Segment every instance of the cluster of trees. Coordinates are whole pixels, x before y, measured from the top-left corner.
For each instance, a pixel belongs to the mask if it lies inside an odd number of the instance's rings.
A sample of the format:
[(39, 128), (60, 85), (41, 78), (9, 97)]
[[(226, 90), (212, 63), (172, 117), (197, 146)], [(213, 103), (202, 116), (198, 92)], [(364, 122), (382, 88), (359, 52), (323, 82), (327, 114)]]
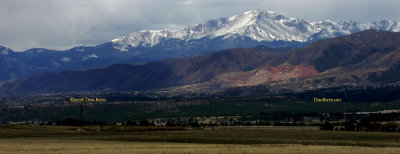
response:
[(400, 125), (395, 122), (372, 122), (368, 120), (364, 119), (357, 121), (351, 119), (341, 123), (337, 124), (329, 123), (331, 122), (326, 122), (320, 125), (320, 129), (323, 130), (335, 130), (354, 131), (369, 131), (376, 132), (374, 131), (389, 132), (400, 132)]
[(98, 122), (94, 121), (84, 121), (80, 122), (82, 121), (77, 119), (71, 118), (66, 118), (62, 120), (57, 120), (56, 123), (56, 125), (67, 126), (80, 126), (81, 124), (84, 125), (106, 125), (108, 124), (102, 121)]
[[(216, 126), (301, 126), (305, 125), (310, 126), (317, 126), (320, 124), (305, 124), (299, 121), (297, 122), (283, 122), (277, 121), (273, 122), (267, 121), (244, 121), (238, 120), (234, 121), (222, 122), (211, 122), (211, 121), (207, 123), (194, 120), (184, 121), (169, 119), (169, 120), (161, 125), (165, 126), (169, 126), (194, 127)], [(132, 120), (125, 122), (124, 125), (130, 126), (134, 125), (139, 126), (157, 126), (156, 122), (147, 120), (135, 121), (130, 121)]]

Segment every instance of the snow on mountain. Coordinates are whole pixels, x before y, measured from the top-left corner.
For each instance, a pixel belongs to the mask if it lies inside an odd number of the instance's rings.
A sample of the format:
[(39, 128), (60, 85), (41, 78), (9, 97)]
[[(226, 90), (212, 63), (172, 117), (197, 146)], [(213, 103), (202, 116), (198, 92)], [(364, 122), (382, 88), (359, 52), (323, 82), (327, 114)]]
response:
[(367, 24), (362, 25), (365, 26), (362, 28), (367, 29), (373, 29), (387, 31), (393, 31), (397, 32), (400, 31), (400, 23), (399, 25), (398, 21), (392, 20), (382, 20), (378, 22), (374, 22)]
[(92, 59), (96, 59), (99, 57), (95, 54), (91, 54), (89, 55), (88, 55), (84, 57), (83, 56), (83, 60)]
[(0, 55), (6, 55), (10, 53), (10, 52), (14, 52), (10, 49), (2, 46), (0, 46)]
[(0, 54), (3, 55), (7, 55), (8, 53), (8, 49), (5, 49), (1, 51)]
[(67, 57), (62, 58), (60, 60), (64, 62), (66, 62), (66, 63), (71, 61), (71, 58)]
[(173, 30), (148, 30), (136, 32), (123, 37), (112, 40), (114, 48), (118, 49), (121, 51), (127, 51), (127, 47), (152, 47), (167, 39), (177, 39), (185, 41), (207, 38), (211, 39), (222, 36), (224, 39), (242, 37), (248, 37), (257, 41), (289, 41), (306, 42), (311, 41), (345, 35), (369, 29), (392, 31), (399, 32), (400, 28), (398, 21), (390, 20), (384, 20), (377, 22), (362, 24), (353, 21), (337, 22), (327, 20), (312, 22), (296, 18), (289, 18), (272, 11), (251, 10), (241, 14), (209, 21), (203, 24), (192, 25), (183, 29)]

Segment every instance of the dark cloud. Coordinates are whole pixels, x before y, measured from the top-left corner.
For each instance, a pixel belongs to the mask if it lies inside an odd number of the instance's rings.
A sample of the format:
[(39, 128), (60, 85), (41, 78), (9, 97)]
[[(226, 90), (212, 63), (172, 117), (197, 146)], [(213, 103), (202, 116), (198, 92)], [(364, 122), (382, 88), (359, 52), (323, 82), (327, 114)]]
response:
[(268, 10), (275, 11), (289, 17), (296, 17), (314, 21), (328, 19), (338, 21), (353, 20), (365, 23), (382, 19), (394, 19), (399, 20), (400, 9), (397, 8), (400, 4), (399, 0), (379, 0), (381, 1), (370, 0), (283, 0), (204, 0), (90, 0), (0, 0), (0, 44), (16, 50), (23, 50), (35, 47), (43, 47), (53, 49), (65, 49), (79, 45), (96, 45), (133, 32), (146, 29), (159, 29), (174, 28), (187, 25), (205, 22), (206, 20), (229, 16), (253, 9)]

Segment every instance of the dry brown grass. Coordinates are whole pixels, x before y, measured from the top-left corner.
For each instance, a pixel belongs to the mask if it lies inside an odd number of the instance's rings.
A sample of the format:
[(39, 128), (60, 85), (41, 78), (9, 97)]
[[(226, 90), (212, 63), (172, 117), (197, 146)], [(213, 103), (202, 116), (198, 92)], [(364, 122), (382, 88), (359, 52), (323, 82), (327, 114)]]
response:
[[(75, 130), (79, 127), (61, 126), (0, 126), (0, 153), (92, 153), (230, 153), (322, 153), (326, 154), (333, 153), (400, 153), (400, 133), (342, 132), (320, 131), (313, 127), (305, 127), (305, 131), (301, 134), (300, 127), (216, 127), (208, 130), (200, 129), (194, 129), (167, 131), (151, 130), (150, 127), (123, 127), (109, 128), (109, 131), (87, 131), (82, 134)], [(99, 127), (91, 126), (94, 129)]]
[(323, 154), (338, 153), (400, 153), (400, 148), (394, 147), (377, 148), (346, 146), (331, 146), (309, 145), (283, 144), (264, 144), (248, 145), (226, 144), (214, 144), (180, 143), (141, 142), (104, 141), (90, 140), (73, 140), (51, 139), (18, 138), (20, 139), (12, 139), (0, 140), (0, 153), (36, 153), (40, 154), (47, 153), (223, 153), (221, 154), (228, 153), (285, 153), (325, 153)]

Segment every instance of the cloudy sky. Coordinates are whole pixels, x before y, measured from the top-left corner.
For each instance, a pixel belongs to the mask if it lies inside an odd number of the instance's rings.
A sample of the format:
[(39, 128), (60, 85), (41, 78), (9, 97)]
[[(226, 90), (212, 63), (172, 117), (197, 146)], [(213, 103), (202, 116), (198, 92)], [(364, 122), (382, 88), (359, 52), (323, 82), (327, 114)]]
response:
[(400, 20), (400, 0), (365, 0), (0, 0), (0, 45), (8, 47), (14, 50), (20, 51), (36, 47), (40, 47), (52, 49), (67, 49), (74, 46), (85, 45), (93, 45), (100, 44), (133, 32), (141, 30), (177, 28), (198, 23), (202, 23), (210, 19), (215, 19), (241, 13), (245, 11), (256, 9), (263, 10), (269, 10), (277, 12), (288, 17), (296, 17), (311, 21), (323, 20), (327, 19), (337, 21), (353, 20), (363, 23), (385, 19), (389, 19)]

